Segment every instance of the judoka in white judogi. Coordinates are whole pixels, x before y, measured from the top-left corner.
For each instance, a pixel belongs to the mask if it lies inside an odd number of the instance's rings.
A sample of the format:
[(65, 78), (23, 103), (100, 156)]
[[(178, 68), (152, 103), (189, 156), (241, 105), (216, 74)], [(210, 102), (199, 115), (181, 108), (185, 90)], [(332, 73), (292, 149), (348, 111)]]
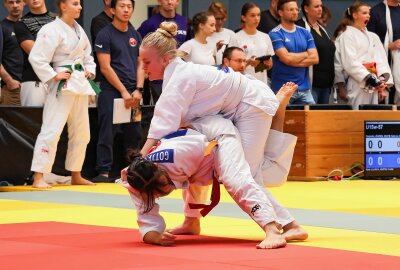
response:
[[(31, 65), (41, 81), (48, 84), (49, 92), (44, 108), (42, 129), (36, 141), (31, 170), (43, 173), (50, 172), (55, 158), (57, 144), (65, 123), (67, 123), (69, 136), (68, 149), (66, 160), (66, 169), (70, 171), (81, 171), (85, 155), (87, 145), (90, 139), (88, 108), (88, 95), (96, 95), (85, 76), (85, 70), (95, 75), (95, 64), (91, 52), (91, 46), (89, 40), (82, 27), (77, 22), (71, 27), (58, 18), (44, 27), (39, 32), (35, 43), (29, 57)], [(69, 80), (61, 84), (54, 79), (58, 72), (73, 69)], [(61, 88), (58, 92), (59, 84)]]
[(346, 86), (348, 93), (349, 104), (353, 105), (353, 109), (357, 110), (360, 104), (378, 104), (378, 92), (374, 89), (367, 89), (365, 83), (365, 79), (370, 73), (363, 64), (370, 63), (376, 63), (377, 75), (378, 77), (383, 75), (388, 78), (387, 84), (389, 85), (393, 84), (393, 80), (390, 68), (388, 64), (386, 54), (381, 42), (376, 34), (368, 31), (366, 29), (362, 31), (352, 26), (347, 26), (346, 30), (337, 38), (336, 42), (337, 50), (335, 60), (337, 65), (341, 65), (345, 73), (349, 76)]
[[(185, 193), (191, 198), (185, 198), (186, 202), (197, 203), (204, 203), (203, 198), (204, 194), (197, 194), (198, 186), (203, 186), (211, 184), (214, 175), (218, 176), (219, 181), (223, 184), (229, 193), (242, 209), (254, 219), (261, 227), (270, 222), (275, 221), (283, 226), (287, 225), (294, 220), (290, 213), (275, 200), (271, 194), (267, 194), (253, 179), (248, 165), (245, 160), (239, 137), (230, 121), (219, 116), (208, 116), (193, 122), (192, 126), (198, 130), (207, 132), (207, 136), (191, 129), (179, 131), (162, 139), (156, 149), (151, 152), (147, 157), (166, 170), (177, 189), (191, 190)], [(272, 143), (281, 142), (275, 147), (267, 149), (265, 157), (268, 161), (263, 168), (263, 172), (269, 175), (269, 179), (286, 178), (290, 166), (291, 156), (287, 157), (288, 153), (292, 155), (296, 139), (293, 135), (273, 131), (268, 138), (267, 146)], [(165, 223), (159, 212), (158, 203), (149, 213), (143, 213), (143, 204), (140, 194), (126, 183), (125, 184), (137, 209), (138, 223), (142, 237), (149, 231), (156, 231), (162, 234), (165, 230)], [(209, 137), (213, 137), (218, 142), (218, 146), (209, 154), (205, 156), (204, 154), (209, 144)], [(188, 204), (185, 204), (185, 216), (189, 209)]]
[(243, 148), (253, 176), (259, 184), (263, 186), (261, 171), (265, 145), (273, 117), (279, 105), (277, 98), (267, 85), (257, 80), (252, 80), (237, 72), (224, 73), (213, 67), (187, 63), (176, 57), (169, 63), (164, 72), (163, 91), (156, 105), (153, 118), (150, 127), (148, 137), (156, 140), (176, 131), (182, 126), (188, 126), (195, 120), (204, 116), (220, 114), (225, 118), (233, 121), (241, 136)]

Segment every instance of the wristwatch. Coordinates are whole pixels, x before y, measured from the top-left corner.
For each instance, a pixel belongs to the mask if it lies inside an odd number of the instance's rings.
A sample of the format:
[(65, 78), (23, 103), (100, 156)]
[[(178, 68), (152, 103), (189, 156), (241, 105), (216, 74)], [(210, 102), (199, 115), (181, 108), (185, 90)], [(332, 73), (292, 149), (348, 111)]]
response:
[(136, 90), (137, 90), (142, 94), (143, 94), (143, 90), (144, 92), (143, 87), (137, 87)]

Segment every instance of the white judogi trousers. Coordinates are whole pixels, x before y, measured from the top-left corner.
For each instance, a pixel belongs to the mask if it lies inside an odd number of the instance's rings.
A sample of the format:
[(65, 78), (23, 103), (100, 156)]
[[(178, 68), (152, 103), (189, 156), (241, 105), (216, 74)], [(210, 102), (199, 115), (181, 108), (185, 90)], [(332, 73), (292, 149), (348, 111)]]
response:
[[(281, 144), (286, 146), (287, 150), (283, 149), (287, 155), (275, 155), (277, 160), (271, 160), (270, 150), (264, 148), (270, 131), (270, 123), (268, 124), (269, 116), (260, 110), (253, 106), (245, 105), (237, 111), (242, 112), (241, 119), (236, 119), (245, 127), (240, 135), (248, 136), (245, 142), (249, 145), (245, 149), (243, 137), (235, 136), (231, 134), (226, 135), (221, 127), (231, 124), (229, 120), (217, 116), (205, 117), (192, 124), (195, 129), (206, 136), (210, 140), (217, 138), (218, 145), (217, 154), (215, 161), (216, 172), (220, 180), (231, 195), (242, 209), (247, 213), (262, 227), (268, 223), (274, 221), (284, 226), (295, 220), (288, 210), (281, 205), (265, 187), (263, 179), (263, 174), (269, 178), (278, 179), (277, 182), (281, 183), (280, 178), (286, 178), (288, 170), (287, 166), (290, 168), (296, 138), (292, 135), (278, 134), (287, 137), (284, 140), (282, 136)], [(185, 202), (195, 203), (205, 203), (207, 199), (208, 186), (203, 186), (189, 185), (189, 191), (184, 190), (183, 194)], [(266, 197), (259, 194), (251, 194), (248, 189), (244, 190), (243, 186), (253, 182), (255, 182), (266, 196)], [(187, 203), (185, 203), (184, 214), (189, 217), (202, 217), (197, 209), (190, 209)], [(258, 202), (262, 208), (258, 214), (254, 215), (249, 207), (249, 202)], [(258, 180), (255, 179), (246, 155), (248, 155), (253, 167), (258, 178)], [(242, 200), (238, 201), (235, 192), (240, 192)], [(249, 114), (252, 118), (245, 119)], [(259, 110), (259, 114), (257, 114), (255, 110)], [(264, 130), (260, 127), (264, 125)], [(289, 143), (293, 146), (288, 147)], [(280, 140), (276, 138), (275, 142)]]
[(20, 92), (21, 98), (21, 106), (26, 107), (24, 106), (43, 107), (46, 101), (47, 93), (47, 85), (41, 82), (29, 81), (21, 83), (21, 88)]
[(68, 147), (65, 165), (65, 168), (70, 171), (81, 171), (85, 156), (87, 144), (90, 140), (89, 118), (88, 111), (88, 95), (79, 95), (69, 94), (65, 92), (57, 94), (55, 85), (48, 94), (43, 113), (43, 122), (40, 133), (37, 138), (34, 151), (34, 155), (31, 168), (32, 171), (44, 173), (51, 172), (57, 149), (57, 144), (63, 129), (66, 123), (68, 124)]

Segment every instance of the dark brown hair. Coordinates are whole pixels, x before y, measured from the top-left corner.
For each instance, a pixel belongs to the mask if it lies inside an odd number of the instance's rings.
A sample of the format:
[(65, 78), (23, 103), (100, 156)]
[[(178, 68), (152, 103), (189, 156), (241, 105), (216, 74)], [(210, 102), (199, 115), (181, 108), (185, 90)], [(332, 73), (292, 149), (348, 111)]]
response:
[(361, 1), (355, 1), (350, 7), (345, 10), (342, 20), (335, 30), (334, 33), (333, 38), (335, 39), (343, 32), (344, 32), (347, 26), (353, 24), (354, 22), (353, 14), (357, 12), (358, 11), (360, 7), (365, 6), (369, 7), (369, 5)]
[(142, 157), (138, 149), (134, 149), (132, 150), (128, 150), (128, 159), (130, 163), (128, 167), (127, 174), (127, 180), (130, 186), (136, 190), (141, 194), (144, 204), (144, 208), (143, 212), (148, 213), (154, 206), (157, 193), (162, 195), (161, 187), (165, 185), (159, 181), (160, 178), (163, 174), (162, 170), (159, 169), (155, 163)]

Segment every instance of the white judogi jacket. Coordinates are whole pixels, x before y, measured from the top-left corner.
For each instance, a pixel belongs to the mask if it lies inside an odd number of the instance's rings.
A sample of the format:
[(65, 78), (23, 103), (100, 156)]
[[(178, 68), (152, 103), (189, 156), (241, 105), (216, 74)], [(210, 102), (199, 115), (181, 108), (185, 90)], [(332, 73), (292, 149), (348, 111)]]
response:
[(356, 28), (348, 25), (346, 29), (337, 40), (336, 45), (338, 47), (340, 62), (345, 72), (350, 76), (349, 81), (350, 86), (355, 87), (356, 83), (360, 89), (365, 86), (365, 78), (370, 72), (362, 65), (365, 63), (375, 62), (377, 67), (378, 77), (387, 72), (390, 76), (388, 84), (393, 84), (393, 80), (391, 75), (391, 71), (387, 61), (385, 51), (379, 38), (376, 34), (368, 31), (361, 31)]
[[(70, 66), (74, 67), (77, 63), (83, 65), (84, 69), (95, 75), (96, 65), (91, 54), (92, 49), (88, 38), (84, 30), (78, 23), (74, 21), (74, 27), (72, 28), (57, 17), (56, 20), (42, 27), (37, 36), (37, 38), (29, 56), (29, 60), (36, 74), (43, 83), (48, 83), (51, 88), (58, 87), (58, 82), (52, 79), (61, 71), (68, 69), (63, 66)], [(71, 75), (70, 79), (63, 86), (62, 91), (80, 95), (96, 95), (85, 76), (85, 72), (74, 70)]]
[(179, 58), (176, 58), (169, 63), (164, 73), (163, 91), (155, 107), (154, 114), (148, 134), (148, 138), (159, 139), (179, 129), (179, 127), (188, 125), (194, 120), (203, 116), (221, 114), (226, 118), (232, 116), (236, 111), (237, 106), (242, 102), (254, 106), (258, 108), (267, 114), (273, 116), (279, 105), (277, 98), (267, 85), (257, 80), (252, 80), (239, 73), (235, 72), (224, 73), (212, 66), (199, 65), (185, 62)]
[[(146, 158), (156, 163), (166, 171), (177, 189), (188, 189), (190, 184), (195, 184), (200, 186), (209, 185), (212, 183), (214, 168), (214, 151), (208, 151), (209, 142), (205, 136), (192, 129), (185, 129), (174, 133), (162, 139), (156, 147)], [(143, 213), (143, 202), (139, 193), (126, 182), (122, 184), (128, 189), (133, 202), (137, 210), (137, 220), (142, 238), (148, 231), (156, 231), (162, 234), (165, 230), (165, 224), (164, 220), (159, 213), (159, 204), (156, 203), (149, 213)]]
[[(221, 150), (222, 145), (208, 155), (204, 156), (210, 140), (216, 139), (220, 143), (223, 138), (218, 136), (225, 135), (235, 138), (237, 133), (231, 121), (224, 119), (220, 116), (209, 116), (197, 120), (192, 123), (193, 127), (205, 135), (190, 129), (176, 132), (162, 139), (156, 149), (146, 157), (165, 169), (177, 188), (195, 192), (203, 192), (195, 186), (210, 185), (213, 177), (218, 177), (228, 191), (236, 190), (237, 192), (230, 194), (244, 211), (249, 214), (252, 205), (257, 200), (262, 207), (259, 213), (251, 217), (261, 226), (265, 225), (264, 222), (276, 214), (276, 220), (284, 225), (292, 221), (293, 217), (276, 201), (267, 194), (268, 199), (254, 189), (256, 185), (251, 175), (243, 155), (235, 158), (242, 150), (235, 147), (241, 147), (239, 138), (236, 143), (225, 145), (225, 150)], [(296, 136), (274, 131), (269, 135), (266, 145), (263, 173), (267, 178), (266, 185), (274, 186), (282, 184), (285, 180), (289, 171), (296, 141)], [(149, 213), (143, 213), (141, 195), (126, 182), (122, 182), (128, 190), (137, 210), (137, 220), (142, 237), (150, 231), (164, 232), (166, 227), (164, 220), (159, 213), (160, 209), (157, 203)], [(189, 198), (185, 196), (185, 202), (205, 203), (203, 194), (189, 194)], [(236, 161), (228, 169), (223, 159)]]

